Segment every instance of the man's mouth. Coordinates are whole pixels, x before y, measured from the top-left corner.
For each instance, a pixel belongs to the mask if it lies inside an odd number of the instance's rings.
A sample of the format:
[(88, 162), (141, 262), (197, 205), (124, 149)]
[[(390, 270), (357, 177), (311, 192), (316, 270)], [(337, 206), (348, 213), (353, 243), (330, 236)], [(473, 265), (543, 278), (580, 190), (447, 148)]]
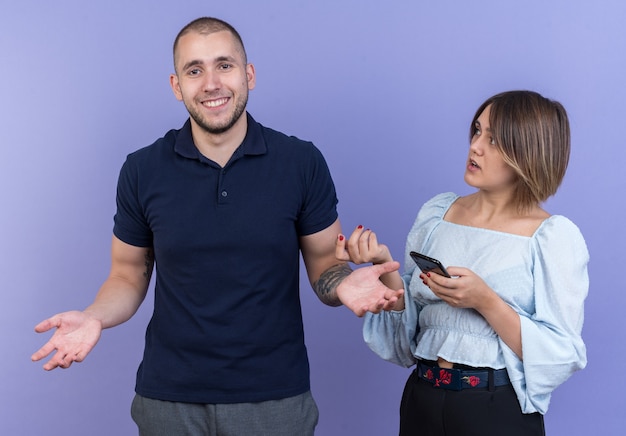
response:
[(202, 102), (203, 105), (207, 107), (212, 108), (220, 106), (224, 104), (228, 101), (228, 98), (221, 98), (221, 99), (205, 101)]

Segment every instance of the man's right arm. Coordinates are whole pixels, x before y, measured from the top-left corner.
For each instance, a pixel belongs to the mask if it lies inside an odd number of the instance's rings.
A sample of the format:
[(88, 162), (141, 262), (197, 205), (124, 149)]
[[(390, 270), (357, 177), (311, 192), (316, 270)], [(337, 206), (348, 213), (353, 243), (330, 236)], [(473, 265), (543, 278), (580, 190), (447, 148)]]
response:
[(114, 236), (111, 249), (112, 261), (110, 274), (101, 287), (93, 303), (83, 311), (73, 311), (61, 313), (43, 321), (34, 328), (39, 333), (56, 328), (54, 334), (44, 346), (32, 355), (32, 361), (39, 361), (56, 350), (51, 359), (44, 365), (44, 369), (51, 370), (57, 367), (68, 368), (74, 361), (81, 362), (96, 344), (99, 340), (102, 329), (119, 325), (132, 317), (143, 301), (146, 295), (154, 265), (153, 249), (149, 247), (136, 247), (125, 243)]

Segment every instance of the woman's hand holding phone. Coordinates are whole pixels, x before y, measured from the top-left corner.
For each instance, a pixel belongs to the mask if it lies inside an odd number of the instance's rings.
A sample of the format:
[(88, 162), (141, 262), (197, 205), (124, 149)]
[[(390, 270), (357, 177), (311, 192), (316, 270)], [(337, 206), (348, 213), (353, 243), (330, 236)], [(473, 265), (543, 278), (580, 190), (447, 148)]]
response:
[(411, 251), (410, 254), (411, 257), (423, 273), (434, 272), (445, 277), (450, 278), (451, 276), (443, 265), (440, 261), (436, 259), (414, 251)]

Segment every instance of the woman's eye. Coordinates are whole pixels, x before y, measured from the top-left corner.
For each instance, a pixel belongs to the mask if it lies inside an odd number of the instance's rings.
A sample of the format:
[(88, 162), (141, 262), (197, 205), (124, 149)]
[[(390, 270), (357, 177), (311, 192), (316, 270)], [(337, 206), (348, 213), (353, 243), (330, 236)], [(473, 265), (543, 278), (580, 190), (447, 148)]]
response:
[(494, 138), (492, 137), (489, 138), (489, 142), (491, 145), (495, 145), (496, 143)]

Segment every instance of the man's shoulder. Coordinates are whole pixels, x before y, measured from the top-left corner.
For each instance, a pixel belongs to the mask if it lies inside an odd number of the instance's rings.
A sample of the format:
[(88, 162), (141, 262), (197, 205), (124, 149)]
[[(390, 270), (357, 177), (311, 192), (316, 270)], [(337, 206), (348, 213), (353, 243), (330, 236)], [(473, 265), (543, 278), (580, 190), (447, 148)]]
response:
[(129, 159), (139, 159), (137, 160), (147, 159), (161, 155), (164, 151), (173, 150), (177, 138), (180, 133), (181, 129), (172, 129), (168, 131), (161, 137), (157, 139), (151, 144), (142, 147), (132, 152), (128, 156)]
[(280, 156), (284, 159), (288, 160), (294, 164), (299, 161), (308, 166), (311, 162), (324, 160), (322, 153), (312, 141), (302, 139), (294, 135), (290, 135), (274, 129), (262, 126), (262, 135), (268, 151), (275, 156)]
[(275, 146), (301, 147), (308, 148), (315, 148), (314, 144), (311, 141), (303, 139), (294, 135), (285, 133), (270, 127), (268, 127), (252, 119), (252, 123), (256, 125), (267, 144)]

